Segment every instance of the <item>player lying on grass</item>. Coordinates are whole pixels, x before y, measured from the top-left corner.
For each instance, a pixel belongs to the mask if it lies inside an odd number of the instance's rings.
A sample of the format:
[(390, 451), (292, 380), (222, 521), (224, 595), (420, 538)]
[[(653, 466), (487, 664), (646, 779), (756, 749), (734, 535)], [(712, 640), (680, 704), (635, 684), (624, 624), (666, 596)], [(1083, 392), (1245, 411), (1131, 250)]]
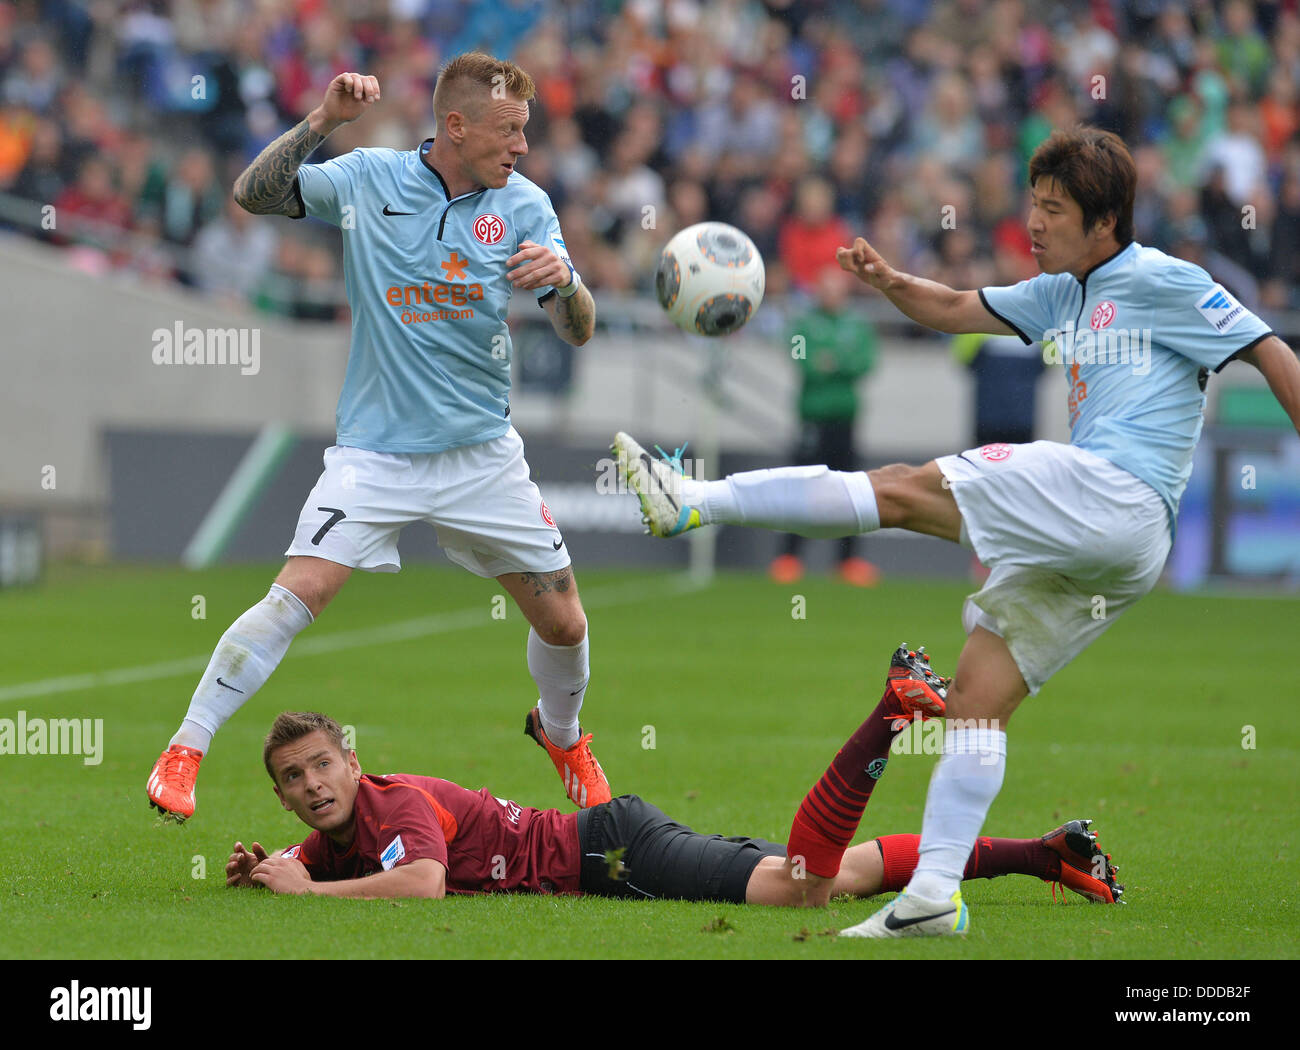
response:
[[(968, 857), (1004, 778), (1007, 722), (1025, 696), (1039, 689), (1155, 585), (1172, 544), (1174, 522), (1202, 425), (1207, 377), (1237, 359), (1254, 365), (1300, 431), (1300, 366), (1293, 351), (1203, 269), (1133, 241), (1136, 167), (1127, 149), (1115, 134), (1084, 127), (1053, 133), (1030, 160), (1028, 233), (1042, 274), (1014, 286), (961, 291), (894, 270), (862, 237), (837, 253), (838, 262), (918, 323), (945, 333), (1014, 334), (1063, 362), (1068, 391), (1070, 443), (993, 444), (915, 466), (896, 464), (868, 472), (836, 472), (819, 465), (740, 473), (719, 481), (691, 482), (621, 432), (613, 444), (622, 477), (638, 496), (651, 532), (668, 537), (705, 524), (736, 524), (823, 537), (902, 527), (969, 546), (993, 572), (962, 610), (968, 637), (957, 664), (947, 712), (968, 725), (949, 734), (929, 786), (917, 869), (905, 892), (863, 923), (863, 935), (952, 934), (952, 910), (964, 913), (959, 886)], [(917, 390), (917, 412), (944, 410)]]
[[(249, 851), (238, 841), (226, 867), (227, 885), (360, 898), (441, 897), (450, 892), (587, 893), (611, 897), (665, 898), (816, 907), (841, 894), (865, 896), (902, 889), (916, 864), (918, 835), (889, 835), (849, 848), (874, 785), (885, 769), (891, 739), (914, 719), (942, 713), (947, 684), (929, 668), (927, 657), (901, 647), (893, 656), (884, 694), (872, 714), (849, 739), (798, 810), (786, 848), (760, 839), (697, 834), (636, 796), (622, 796), (575, 813), (533, 809), (437, 778), (402, 774), (377, 776), (362, 773), (355, 751), (344, 748), (341, 727), (321, 714), (281, 713), (265, 741), (264, 760), (282, 805), (314, 830), (304, 841), (271, 857), (255, 842)], [(986, 878), (1017, 872), (1060, 883), (1090, 899), (1114, 904), (1122, 893), (1109, 857), (1101, 853), (1086, 820), (1073, 820), (1037, 839), (980, 839), (967, 861), (965, 878)]]

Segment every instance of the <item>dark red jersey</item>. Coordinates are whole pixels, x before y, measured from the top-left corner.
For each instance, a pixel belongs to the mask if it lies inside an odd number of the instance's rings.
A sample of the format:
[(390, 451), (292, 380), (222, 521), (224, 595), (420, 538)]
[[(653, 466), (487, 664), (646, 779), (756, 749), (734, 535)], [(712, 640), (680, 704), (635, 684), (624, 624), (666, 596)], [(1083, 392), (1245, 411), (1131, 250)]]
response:
[(354, 805), (355, 838), (346, 850), (318, 830), (285, 853), (302, 861), (314, 881), (339, 880), (363, 877), (419, 859), (433, 859), (447, 867), (447, 892), (489, 892), (512, 891), (559, 893), (579, 891), (580, 854), (576, 813), (526, 808), (492, 795), (486, 788), (475, 792), (443, 779), (404, 774), (380, 776), (362, 775)]

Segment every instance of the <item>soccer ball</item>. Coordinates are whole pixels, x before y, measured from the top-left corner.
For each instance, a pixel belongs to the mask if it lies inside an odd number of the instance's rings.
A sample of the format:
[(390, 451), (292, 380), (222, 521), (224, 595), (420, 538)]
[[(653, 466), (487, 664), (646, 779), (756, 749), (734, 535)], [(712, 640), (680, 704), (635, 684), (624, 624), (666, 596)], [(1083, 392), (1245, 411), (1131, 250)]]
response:
[(688, 333), (709, 336), (727, 335), (741, 328), (751, 317), (762, 301), (765, 284), (765, 267), (760, 253), (747, 235), (733, 226), (719, 222), (705, 222), (688, 227), (675, 234), (662, 251), (655, 275), (656, 293), (660, 304), (674, 323)]

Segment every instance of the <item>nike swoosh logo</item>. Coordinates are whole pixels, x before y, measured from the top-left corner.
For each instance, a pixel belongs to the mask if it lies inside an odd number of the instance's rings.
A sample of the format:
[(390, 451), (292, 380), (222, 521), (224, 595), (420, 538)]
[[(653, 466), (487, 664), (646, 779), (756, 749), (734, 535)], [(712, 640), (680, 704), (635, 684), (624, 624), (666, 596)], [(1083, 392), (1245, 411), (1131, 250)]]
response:
[[(645, 466), (648, 475), (651, 480), (657, 480), (652, 468), (653, 461), (646, 452), (642, 452), (641, 458)], [(670, 503), (674, 509), (680, 511), (680, 507), (678, 503), (667, 489), (660, 485), (661, 492)]]
[(556, 551), (560, 550), (564, 542), (562, 538), (556, 541), (553, 541), (553, 547)]
[(226, 688), (243, 694), (245, 691), (237, 689), (237, 688), (226, 683), (219, 677), (217, 679), (217, 683), (222, 686)]
[(386, 216), (408, 216), (418, 214), (416, 213), (391, 211), (391, 206), (386, 204), (383, 210), (383, 214)]
[(890, 931), (904, 928), (952, 913), (956, 911), (955, 907), (945, 912), (921, 916), (909, 919), (898, 919), (892, 910), (885, 918), (884, 924)]

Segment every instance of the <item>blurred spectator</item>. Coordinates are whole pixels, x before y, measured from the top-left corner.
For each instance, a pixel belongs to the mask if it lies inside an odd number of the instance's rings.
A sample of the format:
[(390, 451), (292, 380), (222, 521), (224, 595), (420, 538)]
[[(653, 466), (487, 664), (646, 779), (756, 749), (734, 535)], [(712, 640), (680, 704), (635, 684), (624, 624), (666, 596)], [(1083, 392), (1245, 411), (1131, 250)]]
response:
[(274, 225), (247, 212), (235, 202), (232, 196), (227, 199), (223, 216), (203, 227), (196, 236), (191, 256), (190, 270), (195, 285), (202, 290), (218, 295), (248, 299), (270, 271), (276, 259), (278, 238)]
[(1176, 187), (1193, 187), (1199, 184), (1204, 166), (1203, 161), (1208, 135), (1202, 123), (1202, 107), (1198, 98), (1192, 95), (1182, 95), (1172, 100), (1167, 107), (1168, 131), (1161, 145), (1170, 179)]
[(10, 104), (24, 106), (38, 113), (45, 113), (51, 109), (61, 87), (63, 78), (56, 53), (48, 41), (37, 36), (24, 46), (19, 64), (9, 72), (5, 79), (3, 88), (4, 100)]
[(608, 204), (624, 228), (639, 228), (648, 215), (655, 215), (665, 207), (663, 178), (644, 163), (646, 152), (654, 143), (641, 143), (628, 131), (614, 141), (608, 165)]
[(62, 241), (74, 236), (79, 241), (105, 248), (119, 246), (120, 233), (130, 227), (131, 211), (129, 204), (114, 186), (112, 168), (107, 160), (98, 156), (91, 156), (82, 161), (74, 184), (63, 191), (55, 200), (56, 227)]
[(1236, 102), (1228, 107), (1226, 130), (1207, 141), (1203, 160), (1207, 171), (1217, 169), (1223, 173), (1225, 194), (1236, 205), (1248, 204), (1267, 191), (1265, 187), (1267, 171), (1265, 154), (1256, 131), (1256, 111), (1246, 102)]
[(1269, 76), (1269, 92), (1259, 105), (1259, 121), (1262, 133), (1263, 146), (1269, 163), (1275, 164), (1280, 161), (1283, 148), (1300, 127), (1300, 108), (1297, 104), (1297, 82), (1293, 72), (1283, 67), (1276, 67)]
[(1245, 0), (1227, 0), (1222, 11), (1223, 31), (1217, 43), (1218, 58), (1224, 71), (1230, 78), (1235, 78), (1252, 97), (1258, 97), (1264, 90), (1271, 62), (1268, 44), (1254, 25), (1255, 14), (1253, 5)]
[(973, 109), (969, 85), (963, 76), (952, 72), (939, 77), (934, 84), (929, 103), (920, 118), (914, 122), (911, 143), (913, 152), (961, 171), (973, 169), (984, 154), (984, 130)]
[(1173, 67), (1178, 82), (1186, 81), (1196, 62), (1196, 37), (1186, 6), (1176, 3), (1163, 3), (1158, 19), (1156, 38), (1150, 43), (1148, 50), (1154, 60)]
[(1285, 176), (1279, 194), (1278, 206), (1271, 232), (1269, 261), (1267, 269), (1268, 281), (1262, 293), (1263, 306), (1278, 309), (1300, 309), (1300, 251), (1296, 250), (1300, 242), (1300, 171), (1291, 171)]
[[(201, 226), (221, 212), (228, 194), (222, 193), (215, 180), (211, 155), (202, 149), (189, 149), (181, 156), (163, 187), (156, 213), (163, 238), (178, 247), (189, 247)], [(188, 266), (181, 268), (182, 279), (187, 283), (193, 283), (193, 275)]]
[(1170, 250), (1171, 254), (1200, 266), (1208, 272), (1213, 279), (1221, 284), (1250, 311), (1257, 311), (1260, 303), (1259, 286), (1251, 272), (1233, 259), (1211, 247), (1209, 231), (1201, 218), (1192, 216), (1179, 225), (1173, 232)]
[(689, 179), (678, 179), (668, 188), (668, 220), (665, 229), (678, 230), (708, 220), (708, 200), (703, 188), (697, 181)]
[(938, 260), (932, 271), (934, 280), (957, 289), (971, 289), (993, 284), (993, 266), (985, 253), (979, 252), (976, 240), (969, 224), (958, 224), (957, 228), (943, 231), (936, 239)]
[(582, 140), (578, 124), (573, 120), (567, 118), (553, 122), (551, 129), (551, 140), (547, 148), (553, 153), (552, 166), (558, 182), (566, 195), (578, 194), (599, 163), (596, 152)]
[(59, 197), (67, 185), (67, 173), (64, 167), (62, 152), (62, 133), (56, 121), (45, 119), (36, 122), (26, 163), (8, 192), (35, 202), (52, 203)]
[(737, 77), (725, 100), (706, 103), (698, 113), (698, 129), (694, 142), (709, 155), (717, 159), (719, 165), (734, 172), (749, 164), (761, 163), (771, 157), (778, 143), (775, 134), (778, 124), (776, 104), (765, 95), (758, 79), (745, 73)]
[(833, 212), (834, 196), (830, 184), (822, 178), (809, 177), (798, 186), (794, 214), (781, 228), (779, 253), (794, 288), (810, 293), (818, 283), (821, 270), (828, 268), (837, 268), (835, 249), (852, 244), (853, 235), (846, 223)]
[[(856, 279), (836, 265), (819, 269), (815, 282), (815, 306), (792, 320), (787, 345), (794, 347), (801, 378), (798, 412), (801, 423), (799, 447), (795, 451), (796, 465), (824, 465), (832, 470), (851, 471), (859, 469), (853, 434), (860, 406), (856, 385), (873, 368), (876, 356), (876, 334), (870, 323), (847, 309)], [(838, 575), (846, 582), (859, 586), (873, 586), (879, 577), (875, 566), (858, 555), (856, 535), (838, 539)], [(770, 565), (770, 576), (779, 583), (792, 583), (803, 576), (803, 565), (799, 555), (805, 540), (791, 533), (783, 539), (782, 552)]]
[(861, 229), (878, 204), (882, 174), (869, 137), (860, 125), (850, 125), (841, 131), (833, 146), (829, 161), (829, 176), (835, 191), (835, 211), (842, 216), (851, 228)]

